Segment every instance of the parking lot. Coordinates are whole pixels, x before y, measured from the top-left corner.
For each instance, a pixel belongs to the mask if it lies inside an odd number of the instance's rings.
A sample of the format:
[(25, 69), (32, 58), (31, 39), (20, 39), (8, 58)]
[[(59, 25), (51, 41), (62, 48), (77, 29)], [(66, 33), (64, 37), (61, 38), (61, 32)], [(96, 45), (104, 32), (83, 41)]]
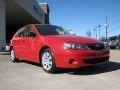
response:
[(110, 62), (106, 64), (104, 64), (97, 66), (92, 67), (84, 68), (73, 70), (69, 70), (63, 69), (65, 70), (60, 70), (59, 73), (55, 74), (51, 74), (45, 73), (39, 65), (27, 62), (23, 61), (25, 62), (12, 63), (9, 58), (9, 54), (7, 53), (0, 53), (0, 90), (120, 90), (120, 50), (111, 50), (110, 58)]

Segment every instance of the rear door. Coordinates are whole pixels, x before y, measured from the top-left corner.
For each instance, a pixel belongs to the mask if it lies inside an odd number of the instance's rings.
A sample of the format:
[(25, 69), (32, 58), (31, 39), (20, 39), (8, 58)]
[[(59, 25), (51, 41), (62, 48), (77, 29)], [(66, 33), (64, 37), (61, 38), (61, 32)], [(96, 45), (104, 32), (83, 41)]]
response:
[(24, 52), (23, 51), (25, 46), (24, 42), (25, 34), (25, 28), (21, 28), (16, 34), (12, 40), (13, 47), (15, 51), (16, 57), (19, 58), (24, 58), (24, 53), (23, 55)]
[(33, 27), (31, 26), (29, 26), (25, 28), (26, 32), (25, 31), (26, 35), (25, 33), (25, 39), (24, 43), (25, 47), (23, 52), (25, 53), (24, 56), (25, 59), (30, 61), (34, 61), (34, 63), (37, 59), (37, 55), (38, 47), (37, 45), (39, 44), (37, 44), (39, 39), (37, 34)]

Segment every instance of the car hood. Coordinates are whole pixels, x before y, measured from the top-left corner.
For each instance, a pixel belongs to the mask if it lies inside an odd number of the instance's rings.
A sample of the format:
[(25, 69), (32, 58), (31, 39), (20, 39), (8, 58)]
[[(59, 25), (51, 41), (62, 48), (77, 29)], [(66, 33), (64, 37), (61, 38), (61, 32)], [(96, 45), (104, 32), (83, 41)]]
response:
[(48, 35), (50, 36), (46, 36), (44, 37), (45, 41), (48, 40), (46, 41), (51, 41), (55, 42), (59, 41), (64, 42), (71, 42), (85, 44), (96, 44), (103, 43), (101, 41), (94, 39), (86, 37), (78, 36), (74, 36), (60, 35)]

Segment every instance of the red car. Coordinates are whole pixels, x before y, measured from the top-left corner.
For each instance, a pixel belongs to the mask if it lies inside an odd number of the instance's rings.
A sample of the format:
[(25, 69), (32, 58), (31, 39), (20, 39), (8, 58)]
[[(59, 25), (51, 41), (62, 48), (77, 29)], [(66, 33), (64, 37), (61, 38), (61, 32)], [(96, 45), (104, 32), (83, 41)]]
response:
[(94, 65), (107, 62), (109, 61), (109, 49), (100, 41), (94, 39), (83, 37), (72, 35), (66, 30), (63, 28), (58, 26), (52, 25), (45, 25), (35, 24), (31, 24), (26, 26), (25, 26), (18, 30), (13, 37), (11, 41), (10, 48), (10, 53), (11, 61), (14, 62), (18, 61), (19, 60), (25, 60), (37, 63), (40, 63), (45, 71), (49, 73), (53, 73), (56, 72), (57, 68), (78, 68), (86, 66)]

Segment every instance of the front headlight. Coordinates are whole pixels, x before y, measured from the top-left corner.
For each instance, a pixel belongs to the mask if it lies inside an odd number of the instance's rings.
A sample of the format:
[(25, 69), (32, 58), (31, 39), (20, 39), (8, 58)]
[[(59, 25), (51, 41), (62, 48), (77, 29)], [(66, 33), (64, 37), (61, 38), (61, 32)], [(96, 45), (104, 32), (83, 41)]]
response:
[(89, 49), (89, 47), (87, 47), (87, 45), (77, 43), (73, 43), (65, 42), (64, 44), (64, 48), (67, 49)]

